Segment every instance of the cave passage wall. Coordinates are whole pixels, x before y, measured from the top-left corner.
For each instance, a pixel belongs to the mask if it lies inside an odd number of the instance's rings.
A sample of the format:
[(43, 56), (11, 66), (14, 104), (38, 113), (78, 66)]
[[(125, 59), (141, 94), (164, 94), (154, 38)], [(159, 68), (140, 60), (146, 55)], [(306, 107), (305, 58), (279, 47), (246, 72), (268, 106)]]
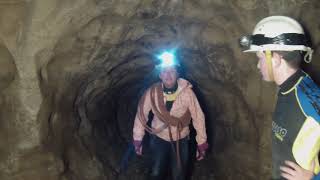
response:
[(146, 172), (145, 165), (149, 155), (132, 160), (126, 173), (118, 174), (119, 162), (132, 138), (132, 128), (138, 101), (145, 89), (159, 79), (157, 73), (153, 68), (156, 54), (166, 49), (177, 48), (177, 56), (185, 67), (183, 77), (191, 81), (206, 116), (208, 139), (210, 149), (205, 160), (192, 163), (190, 176), (191, 180), (218, 179), (269, 179), (271, 166), (270, 138), (271, 116), (275, 100), (276, 88), (274, 84), (263, 82), (256, 67), (256, 57), (252, 54), (244, 54), (239, 47), (238, 40), (242, 35), (250, 34), (258, 21), (269, 15), (289, 15), (301, 22), (308, 31), (315, 50), (312, 64), (304, 64), (304, 69), (319, 83), (319, 53), (320, 31), (319, 12), (320, 2), (316, 0), (211, 0), (68, 0), (0, 0), (0, 180), (33, 180), (37, 179), (58, 180), (90, 180), (141, 179)]

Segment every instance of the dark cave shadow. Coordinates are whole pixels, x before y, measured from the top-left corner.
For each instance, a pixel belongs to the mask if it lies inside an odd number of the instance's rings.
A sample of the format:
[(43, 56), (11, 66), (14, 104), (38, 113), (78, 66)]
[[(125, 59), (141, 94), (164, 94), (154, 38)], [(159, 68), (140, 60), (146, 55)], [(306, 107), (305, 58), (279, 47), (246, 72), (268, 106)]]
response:
[[(195, 93), (203, 112), (205, 116), (205, 121), (207, 137), (207, 142), (209, 143), (209, 147), (207, 153), (208, 154), (213, 152), (213, 146), (211, 146), (215, 143), (213, 142), (215, 134), (214, 133), (214, 129), (211, 127), (215, 127), (214, 120), (214, 112), (212, 113), (206, 104), (204, 95), (201, 91), (199, 86), (197, 82), (189, 79), (183, 76), (184, 79), (186, 79), (192, 84), (194, 93)], [(193, 175), (195, 163), (197, 163), (196, 156), (197, 147), (197, 143), (195, 139), (196, 135), (196, 131), (192, 125), (191, 123), (189, 127), (190, 129), (190, 144), (189, 142), (190, 148), (189, 159), (191, 160), (189, 164), (189, 166), (187, 172), (186, 180), (190, 180)]]
[(303, 61), (302, 61), (301, 65), (301, 69), (310, 75), (314, 81), (319, 87), (320, 83), (320, 73), (318, 68), (311, 64), (314, 64), (312, 63), (315, 59), (316, 56), (314, 56), (316, 51), (318, 51), (317, 47), (312, 41), (312, 39), (315, 39), (316, 34), (311, 34), (309, 30), (306, 27), (306, 23), (301, 20), (300, 19), (300, 24), (301, 24), (305, 33), (306, 38), (307, 40), (307, 44), (314, 50), (313, 57), (311, 63), (307, 63)]

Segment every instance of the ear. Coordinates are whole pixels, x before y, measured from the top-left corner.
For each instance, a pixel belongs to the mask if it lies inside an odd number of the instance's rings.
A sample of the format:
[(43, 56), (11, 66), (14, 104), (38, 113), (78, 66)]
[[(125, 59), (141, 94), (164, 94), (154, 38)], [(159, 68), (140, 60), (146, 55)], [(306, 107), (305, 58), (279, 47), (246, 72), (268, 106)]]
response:
[(275, 52), (273, 52), (272, 55), (272, 63), (274, 67), (279, 67), (281, 64), (283, 60), (281, 55)]

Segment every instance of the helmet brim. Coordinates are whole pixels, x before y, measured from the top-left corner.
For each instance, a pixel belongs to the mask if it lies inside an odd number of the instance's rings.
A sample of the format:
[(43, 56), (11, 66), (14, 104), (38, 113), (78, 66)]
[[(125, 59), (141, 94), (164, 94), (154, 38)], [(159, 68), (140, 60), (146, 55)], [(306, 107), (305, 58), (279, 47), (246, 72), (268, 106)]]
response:
[(255, 45), (251, 45), (249, 49), (248, 50), (244, 50), (243, 52), (247, 52), (251, 53), (263, 51), (269, 50), (272, 51), (297, 51), (295, 50), (304, 51), (310, 51), (311, 49), (312, 48), (302, 45), (285, 45), (271, 44), (268, 44), (259, 46)]

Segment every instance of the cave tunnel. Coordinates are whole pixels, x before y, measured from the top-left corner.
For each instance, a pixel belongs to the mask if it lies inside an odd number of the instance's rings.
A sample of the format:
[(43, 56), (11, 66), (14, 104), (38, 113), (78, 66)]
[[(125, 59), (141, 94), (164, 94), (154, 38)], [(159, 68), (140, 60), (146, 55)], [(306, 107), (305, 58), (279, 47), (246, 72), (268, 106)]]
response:
[(119, 173), (119, 165), (132, 139), (132, 129), (139, 99), (148, 87), (159, 80), (158, 73), (154, 68), (157, 54), (168, 49), (176, 48), (176, 55), (183, 67), (182, 77), (190, 81), (205, 115), (209, 149), (205, 159), (201, 161), (194, 160), (196, 148), (195, 131), (191, 131), (190, 145), (191, 149), (190, 157), (191, 161), (188, 176), (189, 180), (269, 179), (271, 166), (271, 137), (270, 137), (272, 113), (275, 101), (276, 89), (275, 84), (263, 82), (256, 67), (256, 57), (251, 54), (244, 54), (238, 44), (239, 37), (250, 33), (259, 20), (270, 15), (289, 15), (300, 21), (310, 34), (315, 51), (312, 64), (304, 64), (303, 68), (319, 83), (319, 78), (317, 73), (320, 63), (316, 60), (319, 56), (318, 50), (320, 25), (318, 20), (320, 3), (316, 0), (299, 1), (295, 0), (266, 1), (258, 0), (214, 0), (210, 1), (202, 0), (135, 0), (82, 0), (76, 1), (28, 0), (2, 0), (0, 4), (0, 61), (1, 65), (0, 80), (0, 179), (7, 180), (131, 180), (142, 179), (148, 172), (148, 134), (143, 143), (145, 147), (143, 156), (130, 158), (127, 171)]

